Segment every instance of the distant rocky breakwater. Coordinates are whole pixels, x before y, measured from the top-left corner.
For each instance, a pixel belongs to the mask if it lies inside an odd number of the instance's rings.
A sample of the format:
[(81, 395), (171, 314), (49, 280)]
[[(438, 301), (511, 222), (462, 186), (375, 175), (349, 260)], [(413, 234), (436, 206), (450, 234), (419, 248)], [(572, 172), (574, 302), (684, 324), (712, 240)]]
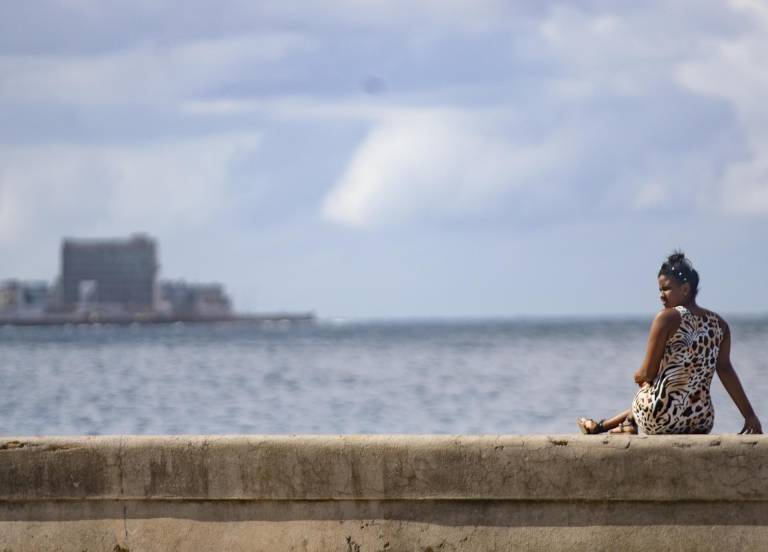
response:
[(768, 541), (768, 438), (761, 436), (387, 436), (202, 436), (8, 437), (0, 439), (0, 549), (17, 551), (78, 550), (232, 550), (339, 550), (343, 551), (524, 549), (529, 550), (761, 550)]

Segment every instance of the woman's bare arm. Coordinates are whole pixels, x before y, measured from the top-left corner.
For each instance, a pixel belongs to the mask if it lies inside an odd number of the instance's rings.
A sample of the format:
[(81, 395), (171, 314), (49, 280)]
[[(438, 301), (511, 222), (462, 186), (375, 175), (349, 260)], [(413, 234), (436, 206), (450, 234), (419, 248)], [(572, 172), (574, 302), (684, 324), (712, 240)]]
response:
[(721, 319), (724, 329), (724, 333), (717, 362), (717, 373), (723, 385), (745, 419), (745, 423), (740, 433), (762, 433), (761, 424), (755, 413), (738, 377), (731, 363), (730, 358), (731, 335), (729, 326)]
[(641, 366), (634, 375), (634, 380), (639, 386), (646, 382), (651, 383), (657, 375), (664, 352), (666, 341), (679, 326), (680, 322), (680, 315), (675, 309), (665, 309), (656, 316), (651, 326), (645, 357)]

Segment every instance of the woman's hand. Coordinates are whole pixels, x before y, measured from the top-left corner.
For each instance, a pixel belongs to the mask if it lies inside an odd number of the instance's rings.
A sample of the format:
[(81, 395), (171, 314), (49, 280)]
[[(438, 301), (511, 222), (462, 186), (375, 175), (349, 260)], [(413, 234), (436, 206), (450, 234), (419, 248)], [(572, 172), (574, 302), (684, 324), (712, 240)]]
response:
[(635, 383), (641, 386), (647, 381), (644, 376), (640, 371), (636, 371), (634, 375), (634, 379)]
[(761, 424), (757, 416), (753, 414), (745, 419), (745, 423), (743, 429), (738, 433), (743, 434), (763, 434)]

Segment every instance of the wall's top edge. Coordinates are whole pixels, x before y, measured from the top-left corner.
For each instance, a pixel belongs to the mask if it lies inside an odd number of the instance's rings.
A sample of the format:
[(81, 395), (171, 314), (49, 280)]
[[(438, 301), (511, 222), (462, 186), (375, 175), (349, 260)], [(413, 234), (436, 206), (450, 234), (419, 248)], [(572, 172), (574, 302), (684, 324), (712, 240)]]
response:
[(768, 501), (768, 437), (725, 435), (686, 436), (472, 435), (233, 435), (213, 436), (0, 437), (0, 501), (94, 499), (285, 500), (402, 500), (416, 499), (702, 501)]

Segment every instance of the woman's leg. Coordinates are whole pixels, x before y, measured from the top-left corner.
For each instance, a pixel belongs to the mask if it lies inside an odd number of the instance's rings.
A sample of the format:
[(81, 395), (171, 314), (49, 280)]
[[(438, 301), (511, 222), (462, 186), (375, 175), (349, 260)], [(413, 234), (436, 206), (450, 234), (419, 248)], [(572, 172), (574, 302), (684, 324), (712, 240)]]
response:
[(579, 423), (583, 432), (592, 434), (605, 432), (613, 429), (619, 426), (626, 420), (631, 417), (631, 410), (627, 410), (609, 418), (598, 422), (592, 419), (586, 418), (580, 418)]
[(606, 430), (610, 430), (617, 427), (626, 420), (631, 417), (631, 410), (627, 410), (611, 418), (607, 419), (603, 422), (603, 426)]

